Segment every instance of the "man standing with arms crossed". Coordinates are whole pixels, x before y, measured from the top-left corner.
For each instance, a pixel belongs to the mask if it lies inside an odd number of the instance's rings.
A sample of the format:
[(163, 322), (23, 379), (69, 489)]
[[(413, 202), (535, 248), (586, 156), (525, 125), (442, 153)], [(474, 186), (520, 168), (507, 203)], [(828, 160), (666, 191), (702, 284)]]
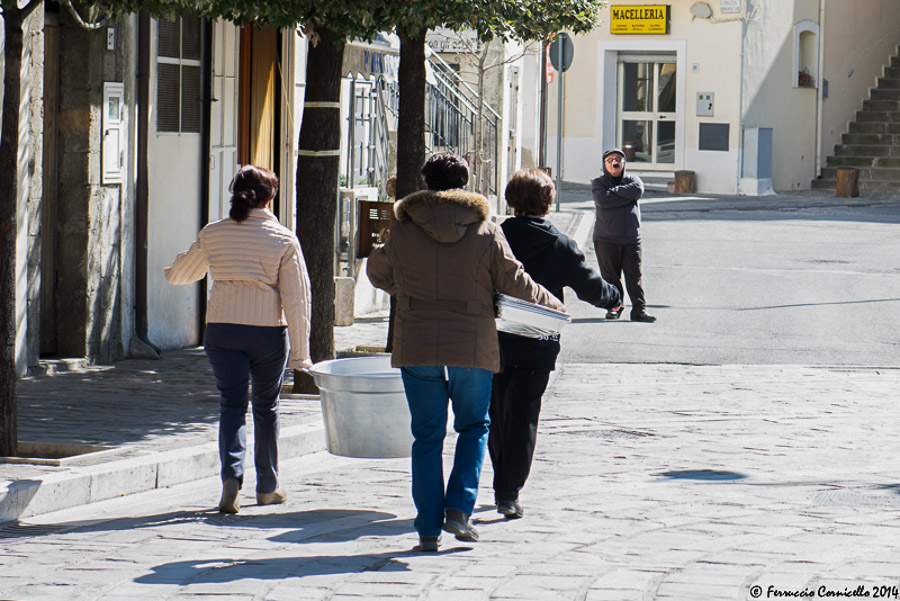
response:
[[(644, 185), (639, 177), (625, 174), (625, 153), (618, 149), (610, 149), (603, 153), (603, 175), (591, 181), (591, 190), (596, 212), (596, 216), (593, 234), (593, 242), (602, 278), (615, 285), (624, 301), (624, 293), (620, 276), (624, 274), (625, 284), (632, 307), (630, 317), (632, 321), (650, 323), (656, 322), (656, 318), (646, 313), (646, 302), (642, 285), (641, 257), (640, 210), (638, 203), (644, 192)], [(610, 310), (606, 315), (606, 319), (618, 319), (624, 309), (624, 303), (616, 310)]]

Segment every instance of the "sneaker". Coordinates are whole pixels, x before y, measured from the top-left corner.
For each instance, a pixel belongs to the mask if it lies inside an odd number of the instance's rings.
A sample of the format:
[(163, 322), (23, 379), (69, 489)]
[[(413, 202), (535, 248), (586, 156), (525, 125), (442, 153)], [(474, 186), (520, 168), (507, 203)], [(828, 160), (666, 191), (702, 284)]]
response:
[(503, 515), (507, 520), (523, 518), (524, 510), (518, 501), (505, 501), (497, 503), (497, 512)]
[(287, 496), (285, 492), (281, 490), (277, 490), (270, 493), (261, 493), (257, 492), (257, 504), (261, 505), (280, 504), (285, 502)]
[(656, 317), (650, 315), (645, 312), (643, 312), (636, 314), (631, 315), (631, 321), (636, 322), (653, 323), (656, 321)]
[(228, 478), (223, 481), (223, 489), (222, 494), (218, 508), (219, 512), (226, 513), (238, 513), (240, 508), (238, 496), (239, 496), (240, 482), (237, 478)]
[(604, 318), (608, 319), (619, 319), (619, 318), (624, 310), (624, 306), (621, 306), (617, 309), (609, 310)]
[(442, 530), (454, 534), (458, 540), (477, 542), (479, 538), (478, 533), (469, 521), (470, 516), (459, 510), (449, 508), (446, 512), (446, 519)]
[(420, 537), (418, 546), (416, 550), (423, 552), (437, 552), (439, 548), (441, 537), (437, 536), (438, 537)]

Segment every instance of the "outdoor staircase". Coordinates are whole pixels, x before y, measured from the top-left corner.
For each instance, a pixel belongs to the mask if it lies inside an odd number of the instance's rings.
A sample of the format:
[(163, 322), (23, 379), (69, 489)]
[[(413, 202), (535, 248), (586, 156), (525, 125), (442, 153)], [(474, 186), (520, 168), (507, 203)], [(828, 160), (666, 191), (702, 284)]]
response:
[(884, 67), (883, 76), (878, 78), (876, 87), (870, 89), (869, 98), (863, 101), (863, 107), (856, 115), (856, 120), (850, 123), (849, 132), (842, 135), (842, 143), (835, 145), (834, 154), (828, 157), (820, 178), (812, 180), (812, 187), (820, 189), (835, 189), (838, 168), (854, 168), (859, 170), (859, 190), (864, 191), (881, 191), (900, 192), (900, 45), (897, 54), (891, 57), (889, 65)]

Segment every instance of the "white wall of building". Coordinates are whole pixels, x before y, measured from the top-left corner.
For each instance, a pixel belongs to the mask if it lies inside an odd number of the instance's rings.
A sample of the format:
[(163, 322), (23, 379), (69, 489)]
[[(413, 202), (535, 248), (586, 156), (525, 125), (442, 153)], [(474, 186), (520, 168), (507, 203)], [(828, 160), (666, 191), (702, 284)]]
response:
[[(163, 269), (171, 264), (177, 254), (189, 248), (201, 228), (201, 205), (207, 201), (201, 197), (201, 180), (205, 175), (201, 170), (201, 135), (193, 133), (184, 134), (160, 133), (156, 132), (156, 88), (151, 85), (148, 151), (148, 180), (149, 184), (147, 301), (148, 335), (150, 342), (162, 349), (181, 348), (198, 344), (200, 340), (200, 284), (174, 286), (166, 282)], [(156, 61), (151, 58), (150, 81), (157, 82)], [(154, 40), (156, 27), (154, 20), (151, 30)]]
[(519, 137), (521, 143), (520, 168), (529, 168), (539, 166), (540, 150), (540, 101), (541, 79), (541, 44), (536, 44), (531, 46), (528, 53), (523, 57), (520, 75), (520, 114)]
[[(694, 17), (690, 9), (695, 3), (689, 0), (673, 0), (670, 5), (670, 29), (667, 35), (611, 35), (609, 6), (601, 11), (601, 22), (593, 32), (575, 37), (575, 56), (571, 69), (564, 75), (565, 121), (563, 129), (563, 179), (585, 182), (599, 173), (598, 153), (616, 143), (617, 97), (616, 54), (621, 51), (675, 51), (678, 58), (678, 128), (676, 132), (676, 159), (670, 170), (685, 169), (695, 171), (698, 192), (736, 193), (744, 165), (743, 134), (749, 128), (767, 127), (773, 130), (772, 177), (775, 190), (807, 188), (858, 109), (900, 41), (900, 11), (895, 0), (742, 0), (740, 13), (722, 13), (720, 3), (710, 2), (711, 18)], [(701, 123), (728, 124), (728, 151), (700, 150), (699, 135)], [(548, 163), (555, 166), (557, 81), (550, 85)], [(714, 93), (714, 115), (697, 116), (697, 93)], [(814, 86), (798, 86), (798, 67), (806, 58), (806, 71), (813, 76)], [(828, 98), (821, 99), (821, 80), (829, 79)], [(642, 5), (641, 0), (625, 0), (616, 5)]]
[(823, 100), (822, 109), (823, 118), (821, 144), (823, 157), (832, 153), (834, 144), (839, 143), (842, 133), (846, 132), (848, 123), (854, 119), (856, 111), (862, 108), (862, 100), (868, 97), (868, 90), (875, 85), (875, 79), (882, 74), (882, 68), (888, 63), (889, 57), (897, 53), (900, 42), (900, 6), (896, 0), (822, 0), (824, 8), (821, 12), (822, 22), (820, 26), (825, 43), (823, 50), (823, 78), (829, 81), (828, 98)]

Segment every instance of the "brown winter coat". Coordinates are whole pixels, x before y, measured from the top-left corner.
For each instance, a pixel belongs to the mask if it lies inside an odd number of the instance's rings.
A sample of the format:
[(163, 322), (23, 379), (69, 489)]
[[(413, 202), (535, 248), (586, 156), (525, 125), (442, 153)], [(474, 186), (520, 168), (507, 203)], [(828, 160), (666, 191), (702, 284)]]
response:
[(387, 244), (374, 250), (368, 260), (367, 274), (372, 284), (398, 298), (392, 361), (394, 367), (425, 365), (443, 365), (481, 368), (499, 372), (499, 352), (493, 305), (495, 291), (561, 310), (565, 307), (544, 288), (534, 282), (515, 258), (499, 226), (489, 221), (490, 207), (484, 196), (459, 190), (417, 192), (394, 204), (395, 219)]

